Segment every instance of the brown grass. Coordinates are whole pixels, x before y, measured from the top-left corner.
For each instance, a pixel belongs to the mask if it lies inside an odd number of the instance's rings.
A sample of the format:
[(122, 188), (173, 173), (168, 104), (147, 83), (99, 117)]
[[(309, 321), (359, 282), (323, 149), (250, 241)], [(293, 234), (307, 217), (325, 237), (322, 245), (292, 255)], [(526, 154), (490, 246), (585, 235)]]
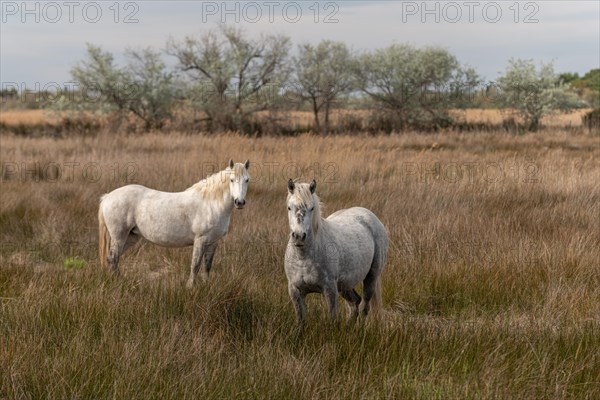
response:
[(3, 123), (7, 125), (30, 124), (40, 124), (49, 122), (54, 120), (49, 116), (49, 112), (41, 109), (35, 110), (2, 110), (0, 113), (0, 123)]
[[(467, 110), (459, 110), (452, 112), (455, 117), (470, 123), (500, 124), (505, 119), (516, 114), (510, 110), (486, 109), (469, 109)], [(577, 127), (582, 126), (582, 117), (592, 109), (581, 109), (566, 113), (555, 113), (547, 116), (542, 119), (542, 124), (549, 127)], [(520, 118), (516, 117), (518, 121)]]
[[(466, 110), (453, 110), (451, 114), (456, 120), (472, 123), (496, 125), (500, 124), (506, 119), (514, 116), (518, 122), (521, 118), (512, 110), (487, 109), (468, 109)], [(555, 113), (547, 116), (542, 119), (542, 124), (549, 127), (578, 127), (582, 126), (582, 116), (592, 109), (582, 109), (567, 113)], [(311, 126), (313, 122), (313, 113), (306, 111), (292, 111), (285, 114), (289, 124), (295, 127)], [(356, 110), (336, 109), (331, 111), (331, 123), (335, 125), (339, 123), (343, 117), (351, 116), (364, 120), (368, 117), (368, 110)], [(324, 118), (321, 114), (320, 119)]]
[[(481, 133), (463, 134), (273, 138), (250, 139), (231, 134), (207, 137), (176, 134), (58, 139), (1, 136), (2, 185), (0, 199), (0, 398), (472, 398), (527, 399), (600, 397), (600, 228), (600, 138), (551, 130), (543, 134), (511, 135)], [(317, 296), (309, 298), (308, 328), (303, 337), (295, 337), (293, 310), (287, 297), (283, 258), (288, 229), (285, 208), (286, 181), (288, 177), (315, 178), (327, 213), (357, 204), (372, 209), (388, 228), (391, 240), (389, 259), (383, 279), (385, 313), (380, 322), (354, 327), (328, 324)], [(115, 279), (98, 265), (96, 211), (100, 195), (124, 184), (135, 182), (166, 191), (184, 190), (217, 167), (223, 168), (228, 158), (252, 160), (252, 179), (245, 209), (234, 213), (230, 231), (217, 251), (211, 282), (188, 292), (184, 288), (191, 256), (191, 249), (165, 249), (144, 243), (131, 250), (122, 261), (123, 277)], [(86, 265), (81, 269), (67, 269), (69, 257), (79, 257)]]
[[(4, 110), (0, 112), (0, 122), (9, 125), (16, 125), (23, 124), (27, 125), (48, 123), (49, 124), (56, 124), (60, 122), (59, 114), (44, 110)], [(478, 123), (499, 124), (507, 117), (512, 115), (509, 111), (505, 111), (494, 109), (470, 109), (466, 110), (457, 110), (452, 112), (452, 116), (470, 123)], [(550, 127), (559, 127), (564, 126), (577, 127), (582, 125), (581, 117), (590, 109), (584, 109), (566, 113), (561, 113), (549, 115), (542, 120), (543, 124)], [(312, 124), (313, 120), (313, 116), (311, 112), (303, 111), (290, 111), (285, 116), (291, 126), (308, 126)], [(331, 122), (334, 124), (338, 123), (341, 117), (350, 115), (361, 118), (365, 118), (368, 113), (366, 110), (341, 110), (333, 110), (331, 114)], [(262, 113), (266, 115), (269, 113)]]

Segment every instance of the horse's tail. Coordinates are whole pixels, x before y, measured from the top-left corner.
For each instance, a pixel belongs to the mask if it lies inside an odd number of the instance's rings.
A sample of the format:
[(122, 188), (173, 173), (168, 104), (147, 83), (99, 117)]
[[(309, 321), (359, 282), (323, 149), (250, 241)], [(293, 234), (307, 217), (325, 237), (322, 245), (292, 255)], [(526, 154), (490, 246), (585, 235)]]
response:
[(370, 303), (373, 314), (377, 316), (382, 314), (383, 308), (382, 285), (381, 280), (381, 276), (384, 269), (387, 257), (388, 247), (388, 236), (384, 226), (380, 222), (381, 226), (381, 236), (380, 240), (375, 242), (375, 253), (372, 265), (372, 271), (377, 274), (374, 285), (374, 291)]
[(108, 267), (108, 255), (110, 247), (111, 242), (111, 238), (105, 223), (104, 216), (102, 210), (102, 200), (101, 200), (98, 213), (99, 231), (99, 254), (100, 264), (104, 267)]

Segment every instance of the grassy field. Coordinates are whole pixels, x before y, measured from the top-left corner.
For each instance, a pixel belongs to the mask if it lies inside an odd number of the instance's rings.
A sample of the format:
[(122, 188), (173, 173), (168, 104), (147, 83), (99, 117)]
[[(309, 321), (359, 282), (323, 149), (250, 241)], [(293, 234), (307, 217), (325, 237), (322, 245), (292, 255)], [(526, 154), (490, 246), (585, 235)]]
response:
[[(169, 135), (111, 136), (61, 139), (0, 136), (2, 171), (0, 204), (0, 399), (248, 398), (393, 399), (600, 399), (600, 137), (584, 134), (574, 135), (556, 129), (522, 136), (483, 133), (463, 134), (273, 138), (250, 139), (234, 135), (202, 136)], [(316, 179), (326, 215), (340, 208), (359, 205), (372, 209), (388, 228), (391, 240), (388, 262), (383, 276), (384, 312), (380, 319), (364, 325), (328, 324), (320, 296), (309, 296), (309, 313), (305, 334), (298, 338), (282, 262), (288, 233), (285, 203), (287, 178)], [(230, 159), (251, 159), (251, 182), (245, 210), (234, 210), (229, 233), (217, 251), (210, 283), (185, 290), (192, 249), (164, 249), (144, 242), (129, 251), (121, 262), (122, 277), (114, 278), (97, 261), (97, 206), (100, 195), (130, 182), (168, 191), (182, 191)]]
[[(8, 127), (20, 125), (26, 126), (46, 124), (55, 126), (65, 122), (61, 119), (70, 113), (59, 113), (41, 109), (36, 110), (10, 109), (0, 111), (0, 124), (4, 124)], [(481, 123), (490, 125), (501, 124), (503, 120), (515, 114), (508, 110), (490, 109), (468, 109), (464, 110), (456, 110), (451, 113), (456, 120), (471, 123)], [(569, 113), (557, 113), (546, 116), (541, 120), (545, 126), (555, 128), (564, 127), (569, 128), (582, 126), (582, 117), (591, 109), (579, 109)], [(313, 113), (305, 111), (290, 111), (281, 113), (279, 117), (285, 119), (285, 125), (291, 129), (307, 128), (313, 124)], [(369, 114), (367, 110), (348, 110), (340, 109), (332, 111), (331, 122), (334, 126), (346, 117), (350, 116), (365, 121)], [(110, 121), (95, 115), (88, 116), (103, 126), (110, 125)], [(267, 117), (269, 112), (257, 113), (262, 117)], [(183, 113), (187, 118), (191, 117)], [(130, 120), (135, 121), (134, 116)]]

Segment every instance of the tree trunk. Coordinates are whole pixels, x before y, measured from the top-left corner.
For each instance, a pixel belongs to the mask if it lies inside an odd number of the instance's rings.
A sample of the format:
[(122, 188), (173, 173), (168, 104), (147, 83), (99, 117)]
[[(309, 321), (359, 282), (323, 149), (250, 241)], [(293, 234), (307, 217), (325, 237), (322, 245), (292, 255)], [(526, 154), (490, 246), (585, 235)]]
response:
[(317, 103), (317, 99), (313, 98), (312, 102), (313, 104), (314, 124), (314, 131), (319, 133), (321, 132), (321, 128), (319, 118), (319, 109)]
[(330, 103), (328, 100), (325, 104), (325, 114), (324, 119), (323, 132), (324, 134), (328, 134), (329, 132), (329, 119), (330, 107)]
[(532, 116), (528, 129), (530, 132), (537, 132), (539, 128), (539, 124), (540, 120), (539, 116), (536, 115)]

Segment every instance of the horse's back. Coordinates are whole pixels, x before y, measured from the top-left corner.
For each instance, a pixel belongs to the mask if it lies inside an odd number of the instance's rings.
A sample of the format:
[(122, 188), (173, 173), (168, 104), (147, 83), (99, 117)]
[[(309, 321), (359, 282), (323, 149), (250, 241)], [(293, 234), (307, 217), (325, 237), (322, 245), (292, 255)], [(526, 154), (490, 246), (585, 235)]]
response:
[(132, 210), (140, 201), (143, 198), (151, 192), (156, 192), (156, 191), (141, 185), (133, 184), (120, 187), (106, 194), (101, 197), (100, 205), (105, 213), (117, 210)]
[(361, 207), (353, 207), (351, 208), (339, 210), (331, 214), (326, 220), (335, 226), (347, 226), (351, 227), (355, 226), (359, 226), (363, 227), (371, 233), (374, 239), (385, 239), (387, 242), (387, 232), (384, 225), (374, 213), (368, 209)]
[(106, 200), (125, 199), (129, 197), (136, 197), (138, 198), (154, 190), (138, 184), (131, 184), (117, 188), (110, 192), (105, 194), (101, 198), (101, 202)]
[(169, 203), (181, 199), (184, 192), (165, 192), (149, 188), (142, 185), (132, 184), (117, 188), (101, 197), (101, 203), (107, 202), (116, 203), (128, 203), (131, 205), (138, 205), (143, 202), (165, 202)]

